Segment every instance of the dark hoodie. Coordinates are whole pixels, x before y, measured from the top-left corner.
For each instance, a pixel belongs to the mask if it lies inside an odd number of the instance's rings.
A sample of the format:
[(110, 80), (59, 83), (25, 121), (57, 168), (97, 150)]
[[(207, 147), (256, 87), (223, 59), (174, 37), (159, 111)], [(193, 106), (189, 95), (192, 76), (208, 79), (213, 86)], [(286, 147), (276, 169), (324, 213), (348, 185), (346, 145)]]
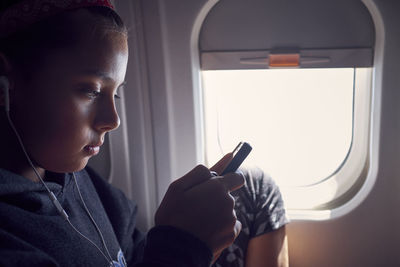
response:
[[(60, 216), (48, 196), (43, 185), (29, 180), (6, 170), (0, 168), (0, 266), (111, 266), (95, 247), (73, 230), (71, 226)], [(84, 200), (89, 210), (104, 236), (105, 242), (116, 266), (209, 266), (213, 255), (205, 244), (193, 236), (176, 228), (165, 226), (159, 226), (152, 229), (146, 236), (136, 229), (135, 222), (137, 211), (136, 205), (125, 197), (121, 191), (113, 187), (88, 168), (75, 174)], [(55, 194), (62, 206), (69, 216), (71, 223), (81, 232), (91, 240), (106, 254), (98, 233), (84, 209), (71, 174), (46, 173), (45, 179), (48, 187)]]

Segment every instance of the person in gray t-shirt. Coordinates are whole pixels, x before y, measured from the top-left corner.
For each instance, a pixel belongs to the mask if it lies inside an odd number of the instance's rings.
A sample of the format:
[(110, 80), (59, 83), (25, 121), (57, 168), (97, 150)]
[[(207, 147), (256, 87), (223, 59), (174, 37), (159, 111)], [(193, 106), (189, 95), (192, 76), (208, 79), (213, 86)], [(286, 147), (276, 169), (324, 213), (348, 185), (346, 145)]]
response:
[(238, 220), (242, 223), (242, 230), (238, 237), (233, 244), (223, 251), (221, 255), (212, 267), (237, 267), (248, 266), (255, 267), (259, 266), (288, 267), (288, 253), (285, 226), (289, 221), (286, 217), (283, 201), (279, 189), (270, 176), (266, 174), (259, 168), (245, 169), (240, 169), (244, 176), (246, 181), (244, 186), (238, 190), (231, 193), (235, 199), (235, 209)]

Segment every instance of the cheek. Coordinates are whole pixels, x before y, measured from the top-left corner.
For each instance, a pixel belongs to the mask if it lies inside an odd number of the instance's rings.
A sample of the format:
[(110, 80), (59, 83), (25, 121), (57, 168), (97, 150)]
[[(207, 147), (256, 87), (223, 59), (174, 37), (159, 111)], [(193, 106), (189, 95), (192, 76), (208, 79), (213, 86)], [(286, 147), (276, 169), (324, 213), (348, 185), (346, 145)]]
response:
[(65, 98), (61, 99), (54, 99), (51, 101), (30, 101), (17, 110), (16, 115), (19, 119), (19, 125), (22, 131), (23, 140), (29, 153), (37, 163), (46, 169), (56, 171), (72, 171), (83, 167), (86, 163), (87, 159), (82, 157), (82, 149), (90, 139), (93, 109), (90, 105), (84, 104), (83, 102), (73, 98)]
[[(79, 104), (79, 101), (72, 101), (68, 102), (64, 102), (62, 105), (54, 106), (48, 110), (44, 110), (42, 115), (44, 119), (42, 123), (44, 123), (43, 127), (48, 127), (47, 138), (54, 146), (55, 142), (60, 147), (64, 147), (67, 149), (75, 150), (80, 148), (86, 140), (88, 134), (91, 128), (91, 117), (90, 108), (86, 105)], [(49, 105), (50, 108), (53, 105)]]

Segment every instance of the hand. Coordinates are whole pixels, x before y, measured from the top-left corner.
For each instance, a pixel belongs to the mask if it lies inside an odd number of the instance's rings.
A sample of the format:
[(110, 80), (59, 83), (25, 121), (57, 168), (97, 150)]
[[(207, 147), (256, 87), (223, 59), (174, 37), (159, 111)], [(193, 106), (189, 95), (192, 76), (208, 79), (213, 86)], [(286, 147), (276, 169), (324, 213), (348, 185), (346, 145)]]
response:
[[(223, 172), (223, 171), (227, 166), (233, 158), (233, 153), (231, 152), (227, 154), (219, 161), (212, 167), (211, 166), (210, 170), (218, 175), (218, 174)], [(237, 220), (235, 226), (235, 230), (237, 233), (236, 238), (235, 236), (235, 240), (242, 228), (241, 222)], [(213, 259), (213, 263), (217, 260), (222, 252), (225, 248), (219, 251), (214, 253)], [(235, 213), (235, 210), (232, 211)]]
[[(186, 175), (171, 184), (155, 216), (155, 221), (156, 225), (170, 225), (191, 233), (207, 244), (214, 254), (214, 259), (216, 259), (223, 249), (230, 245), (235, 240), (241, 229), (241, 223), (236, 219), (236, 215), (234, 211), (234, 198), (228, 193), (241, 187), (244, 183), (244, 179), (240, 174), (232, 173), (222, 176), (212, 177), (209, 169), (202, 165), (198, 165)], [(211, 169), (217, 173), (222, 171), (233, 156), (230, 152), (215, 165)]]

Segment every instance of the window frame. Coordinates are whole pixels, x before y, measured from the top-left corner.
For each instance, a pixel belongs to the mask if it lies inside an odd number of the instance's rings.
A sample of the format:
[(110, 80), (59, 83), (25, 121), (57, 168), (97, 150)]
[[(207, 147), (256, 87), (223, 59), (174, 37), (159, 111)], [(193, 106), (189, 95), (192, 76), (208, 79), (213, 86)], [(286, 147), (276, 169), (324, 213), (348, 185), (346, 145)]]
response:
[[(327, 220), (342, 216), (354, 209), (365, 199), (375, 183), (378, 167), (378, 160), (381, 90), (381, 60), (383, 56), (383, 44), (384, 36), (382, 20), (374, 5), (367, 0), (363, 1), (371, 15), (375, 25), (375, 50), (363, 49), (354, 50), (328, 51), (330, 55), (342, 54), (339, 58), (346, 54), (352, 54), (354, 60), (358, 62), (360, 66), (367, 67), (373, 64), (363, 62), (362, 57), (369, 54), (368, 58), (374, 58), (373, 66), (367, 69), (356, 68), (353, 122), (353, 130), (352, 143), (347, 157), (343, 163), (333, 175), (314, 185), (295, 187), (280, 187), (284, 196), (297, 196), (293, 199), (285, 198), (288, 214), (292, 220)], [(198, 50), (202, 70), (219, 69), (236, 69), (240, 66), (245, 69), (268, 68), (268, 56), (271, 51), (252, 51), (202, 52)], [(343, 67), (350, 62), (346, 59), (338, 64)], [(359, 73), (365, 71), (366, 79), (362, 81)], [(305, 195), (310, 201), (299, 202)], [(204, 100), (196, 99), (200, 104)], [(336, 64), (327, 67), (337, 67)], [(203, 152), (206, 147), (202, 144)], [(317, 68), (322, 66), (317, 63)], [(199, 143), (204, 144), (204, 139)], [(328, 53), (325, 49), (322, 53)], [(317, 52), (316, 57), (321, 56)], [(316, 67), (314, 64), (308, 67)], [(202, 130), (204, 125), (200, 123)], [(352, 180), (347, 177), (354, 177)]]
[[(368, 169), (368, 161), (369, 153), (368, 149), (369, 143), (369, 131), (370, 125), (372, 72), (372, 68), (354, 68), (353, 92), (352, 133), (350, 146), (347, 154), (342, 162), (334, 172), (327, 177), (321, 177), (320, 181), (309, 185), (295, 186), (280, 186), (281, 191), (284, 198), (287, 210), (321, 210), (332, 209), (341, 205), (349, 200), (359, 189), (365, 180)], [(207, 158), (207, 151), (204, 147), (204, 157)], [(207, 136), (205, 126), (203, 136)], [(207, 143), (206, 139), (203, 143)]]

